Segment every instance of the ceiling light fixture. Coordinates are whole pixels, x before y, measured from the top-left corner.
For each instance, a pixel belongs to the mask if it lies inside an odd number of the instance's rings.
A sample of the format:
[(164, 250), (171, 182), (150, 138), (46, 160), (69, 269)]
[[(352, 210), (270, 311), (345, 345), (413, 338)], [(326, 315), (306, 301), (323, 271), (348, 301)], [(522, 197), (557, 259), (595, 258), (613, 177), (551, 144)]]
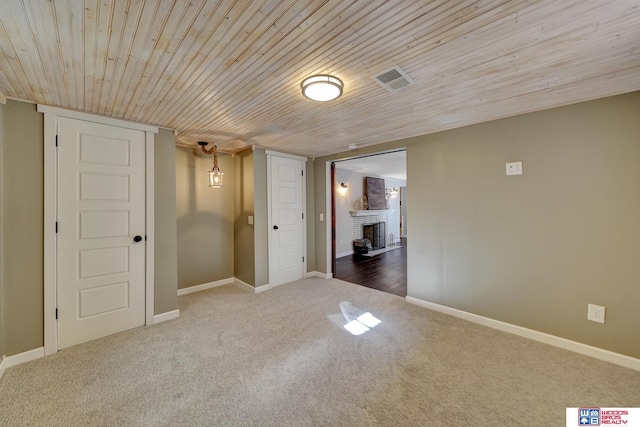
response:
[(330, 75), (314, 75), (303, 80), (301, 86), (303, 95), (312, 100), (321, 102), (334, 100), (341, 96), (343, 92), (343, 82), (339, 79)]
[(217, 146), (215, 143), (211, 149), (206, 149), (207, 142), (199, 141), (198, 143), (201, 147), (202, 151), (208, 155), (213, 154), (214, 158), (214, 161), (212, 170), (208, 172), (209, 176), (209, 187), (216, 188), (223, 188), (223, 177), (224, 173), (219, 170), (218, 163), (217, 150)]

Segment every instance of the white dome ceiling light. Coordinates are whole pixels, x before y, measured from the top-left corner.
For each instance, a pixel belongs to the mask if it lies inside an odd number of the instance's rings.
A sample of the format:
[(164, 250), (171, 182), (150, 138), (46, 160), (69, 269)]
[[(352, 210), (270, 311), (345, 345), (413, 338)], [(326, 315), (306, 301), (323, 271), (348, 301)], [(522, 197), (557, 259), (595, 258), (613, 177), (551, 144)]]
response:
[(312, 100), (321, 102), (334, 100), (341, 96), (343, 92), (343, 82), (339, 79), (330, 75), (314, 75), (303, 80), (301, 86), (303, 95)]

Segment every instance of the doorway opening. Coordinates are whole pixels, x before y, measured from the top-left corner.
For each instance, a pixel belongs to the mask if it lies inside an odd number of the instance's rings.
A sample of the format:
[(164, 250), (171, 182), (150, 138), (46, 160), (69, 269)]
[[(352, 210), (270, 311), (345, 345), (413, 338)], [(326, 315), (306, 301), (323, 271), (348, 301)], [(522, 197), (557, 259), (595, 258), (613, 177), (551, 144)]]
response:
[(331, 192), (331, 256), (333, 277), (353, 283), (406, 297), (407, 282), (406, 189), (406, 149), (401, 149), (396, 151), (374, 154), (331, 162), (330, 178)]

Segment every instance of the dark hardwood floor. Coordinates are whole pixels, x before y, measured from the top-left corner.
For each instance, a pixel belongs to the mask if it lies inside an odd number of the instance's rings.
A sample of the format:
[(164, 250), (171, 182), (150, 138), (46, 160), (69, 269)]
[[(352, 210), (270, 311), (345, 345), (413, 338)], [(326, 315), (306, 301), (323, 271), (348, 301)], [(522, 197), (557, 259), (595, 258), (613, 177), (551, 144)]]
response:
[(336, 272), (335, 277), (342, 280), (405, 297), (407, 293), (407, 279), (406, 240), (403, 240), (403, 244), (401, 248), (383, 253), (373, 257), (365, 257), (361, 255), (352, 255), (336, 259)]

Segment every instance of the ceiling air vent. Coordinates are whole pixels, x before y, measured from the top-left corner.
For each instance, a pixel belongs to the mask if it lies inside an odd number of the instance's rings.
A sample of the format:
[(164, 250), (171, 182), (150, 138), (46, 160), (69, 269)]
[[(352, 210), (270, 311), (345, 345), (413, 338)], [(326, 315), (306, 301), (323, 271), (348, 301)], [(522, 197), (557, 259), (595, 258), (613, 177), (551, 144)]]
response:
[(398, 66), (397, 66), (372, 76), (374, 80), (388, 91), (393, 93), (412, 85), (416, 83)]

